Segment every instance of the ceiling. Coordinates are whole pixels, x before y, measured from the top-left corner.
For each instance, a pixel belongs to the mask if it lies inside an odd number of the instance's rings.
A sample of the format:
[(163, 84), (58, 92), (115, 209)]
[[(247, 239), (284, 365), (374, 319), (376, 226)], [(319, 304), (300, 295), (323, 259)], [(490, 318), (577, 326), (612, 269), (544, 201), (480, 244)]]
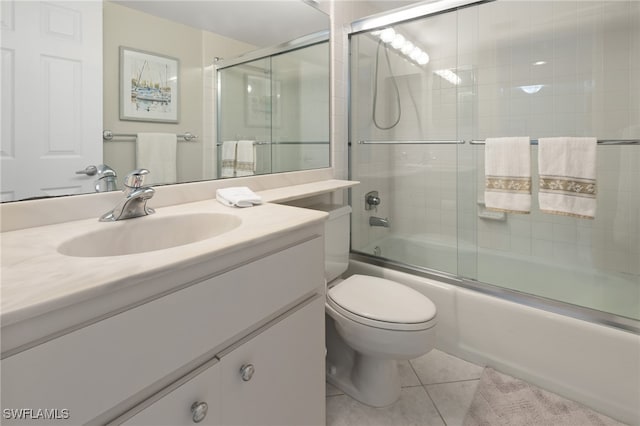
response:
[(168, 0), (117, 0), (116, 3), (153, 15), (212, 32), (259, 47), (272, 46), (310, 34), (329, 29), (329, 16), (300, 0), (218, 0), (208, 1), (188, 0), (184, 1)]
[[(326, 9), (327, 0), (122, 0), (112, 0), (116, 3), (156, 16), (215, 33), (250, 44), (259, 48), (272, 46), (310, 34), (329, 29), (330, 23), (329, 16), (318, 8)], [(350, 2), (357, 3), (363, 17), (414, 4), (416, 0), (333, 0), (337, 2)], [(317, 8), (309, 4), (321, 2)]]

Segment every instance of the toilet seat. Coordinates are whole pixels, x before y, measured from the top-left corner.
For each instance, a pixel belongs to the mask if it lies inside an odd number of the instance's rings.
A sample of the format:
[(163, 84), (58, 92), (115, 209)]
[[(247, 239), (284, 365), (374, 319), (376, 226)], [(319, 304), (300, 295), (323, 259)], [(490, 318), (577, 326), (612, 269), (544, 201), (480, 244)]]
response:
[(327, 302), (331, 308), (345, 317), (361, 324), (382, 329), (408, 331), (424, 330), (435, 326), (436, 306), (421, 293), (409, 287), (387, 279), (356, 274), (339, 283), (327, 291)]

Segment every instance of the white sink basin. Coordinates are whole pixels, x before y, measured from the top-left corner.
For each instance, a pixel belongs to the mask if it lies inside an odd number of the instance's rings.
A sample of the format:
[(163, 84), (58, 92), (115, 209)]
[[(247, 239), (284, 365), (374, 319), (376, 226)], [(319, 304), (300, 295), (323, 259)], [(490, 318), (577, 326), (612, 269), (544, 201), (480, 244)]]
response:
[(162, 217), (153, 215), (109, 223), (103, 223), (101, 229), (84, 234), (66, 241), (58, 247), (58, 252), (64, 255), (76, 257), (90, 257), (119, 256), (160, 250), (184, 245), (197, 242), (217, 236), (238, 227), (241, 223), (241, 219), (233, 215), (217, 213), (193, 213), (189, 214)]

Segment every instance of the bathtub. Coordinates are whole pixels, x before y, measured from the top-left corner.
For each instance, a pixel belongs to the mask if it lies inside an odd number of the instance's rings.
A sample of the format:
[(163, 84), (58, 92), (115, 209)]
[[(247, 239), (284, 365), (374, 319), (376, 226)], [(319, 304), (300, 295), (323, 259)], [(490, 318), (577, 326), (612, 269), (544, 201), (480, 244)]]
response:
[[(592, 268), (572, 269), (562, 264), (552, 262), (551, 259), (527, 257), (504, 251), (483, 248), (476, 253), (476, 245), (462, 243), (458, 246), (451, 236), (434, 235), (430, 234), (397, 235), (393, 234), (368, 245), (359, 251), (406, 264), (473, 278), (482, 283), (489, 283), (518, 292), (543, 297), (547, 299), (584, 307), (640, 321), (640, 284), (637, 276), (599, 270)], [(548, 280), (551, 275), (554, 279)]]
[[(387, 267), (373, 264), (370, 257), (353, 254), (347, 275), (359, 273), (391, 279), (412, 287), (429, 297), (436, 305), (438, 312), (437, 339), (436, 348), (475, 363), (489, 366), (586, 405), (611, 417), (631, 425), (640, 425), (640, 335), (627, 331), (587, 321), (503, 298), (465, 287), (446, 278), (434, 279), (399, 270), (395, 266)], [(417, 253), (424, 250), (424, 242), (414, 236), (408, 242), (390, 238), (379, 241), (366, 249), (372, 252), (377, 246), (383, 256), (395, 247)], [(510, 257), (507, 262), (520, 277), (530, 274), (531, 266), (525, 271), (520, 269), (523, 265)], [(450, 251), (455, 249), (441, 240), (442, 247), (430, 245), (431, 253), (443, 253), (439, 250), (448, 247)], [(441, 262), (450, 261), (450, 257), (442, 255)], [(538, 264), (532, 269), (543, 268)], [(565, 290), (555, 289), (560, 294)]]

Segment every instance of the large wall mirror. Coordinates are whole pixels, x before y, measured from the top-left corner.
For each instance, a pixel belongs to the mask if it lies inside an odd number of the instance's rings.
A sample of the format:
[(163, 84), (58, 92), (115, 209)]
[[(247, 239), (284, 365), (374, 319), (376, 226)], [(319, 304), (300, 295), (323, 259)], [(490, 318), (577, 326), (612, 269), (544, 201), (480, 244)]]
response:
[[(329, 29), (329, 16), (301, 0), (221, 1), (105, 1), (45, 2), (1, 1), (2, 58), (1, 201), (97, 192), (121, 188), (122, 177), (135, 168), (148, 167), (150, 184), (170, 184), (228, 177), (222, 170), (223, 142), (255, 140), (256, 144), (250, 175), (329, 167), (329, 53), (327, 41), (287, 51), (288, 42)], [(223, 101), (217, 101), (218, 65), (265, 50), (268, 54), (269, 70), (243, 74), (241, 91)], [(252, 82), (257, 90), (270, 88), (264, 98), (247, 92), (247, 84)], [(243, 126), (230, 131), (231, 124), (235, 120)], [(268, 116), (273, 123), (258, 122)]]

